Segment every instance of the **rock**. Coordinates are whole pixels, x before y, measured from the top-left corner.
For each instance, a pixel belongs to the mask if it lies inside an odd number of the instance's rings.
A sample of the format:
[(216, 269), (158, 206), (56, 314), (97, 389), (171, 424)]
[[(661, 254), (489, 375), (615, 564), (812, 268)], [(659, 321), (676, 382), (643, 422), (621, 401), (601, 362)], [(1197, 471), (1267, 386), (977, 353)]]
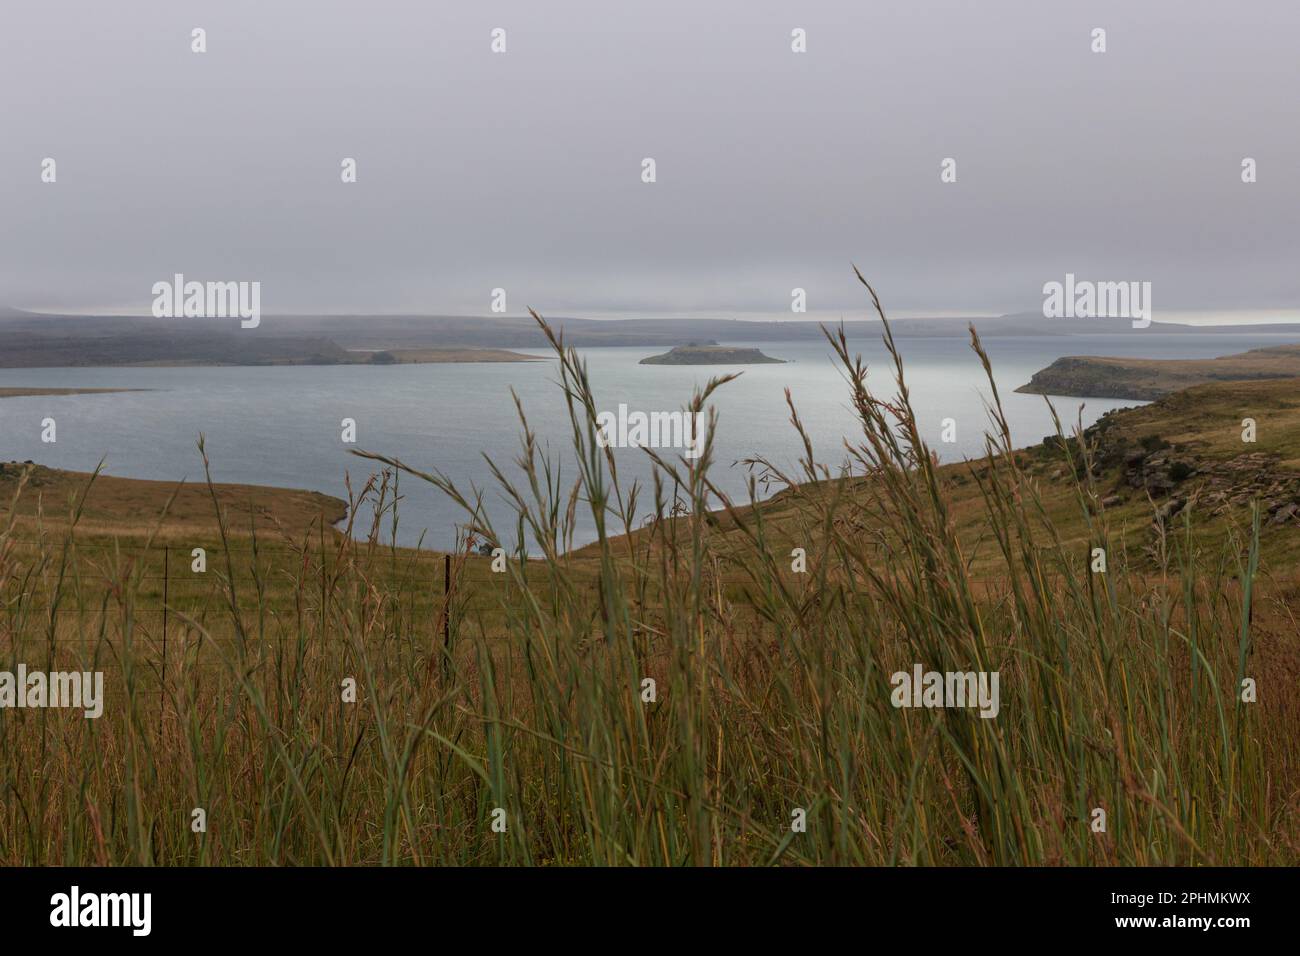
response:
[(1146, 476), (1143, 485), (1148, 493), (1154, 497), (1159, 497), (1169, 493), (1173, 490), (1173, 483), (1167, 479), (1164, 475), (1158, 474), (1154, 474)]
[(1276, 511), (1271, 520), (1270, 524), (1282, 524), (1292, 519), (1300, 509), (1300, 506), (1293, 502), (1285, 504)]
[(1121, 496), (1115, 494), (1104, 497), (1101, 502), (1101, 503), (1104, 508), (1108, 508), (1115, 507), (1121, 504), (1122, 500)]
[(1167, 521), (1177, 515), (1184, 508), (1186, 501), (1179, 497), (1172, 497), (1157, 509), (1156, 514), (1156, 519), (1162, 522)]

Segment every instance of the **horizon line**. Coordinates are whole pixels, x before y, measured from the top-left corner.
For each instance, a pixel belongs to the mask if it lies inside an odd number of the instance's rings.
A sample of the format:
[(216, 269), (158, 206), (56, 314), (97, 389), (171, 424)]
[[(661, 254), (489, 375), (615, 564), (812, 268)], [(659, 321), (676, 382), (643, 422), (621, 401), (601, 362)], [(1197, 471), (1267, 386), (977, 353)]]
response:
[[(807, 323), (880, 322), (876, 315), (849, 316), (840, 310), (822, 310), (798, 315), (782, 312), (728, 311), (703, 310), (695, 312), (669, 311), (599, 311), (582, 314), (538, 311), (544, 318), (602, 322), (637, 321), (719, 321), (803, 324)], [(1300, 308), (1241, 308), (1235, 309), (1170, 310), (1160, 317), (1152, 316), (1154, 324), (1209, 327), (1300, 324)], [(374, 318), (516, 320), (531, 318), (527, 312), (514, 314), (455, 312), (367, 311), (348, 310), (344, 311), (285, 311), (264, 313), (263, 319), (324, 318)], [(906, 309), (889, 316), (890, 321), (946, 321), (1027, 317), (1039, 311), (1034, 309), (1012, 312)], [(39, 318), (116, 318), (149, 319), (156, 318), (150, 313), (117, 308), (52, 310), (7, 306), (11, 310)]]

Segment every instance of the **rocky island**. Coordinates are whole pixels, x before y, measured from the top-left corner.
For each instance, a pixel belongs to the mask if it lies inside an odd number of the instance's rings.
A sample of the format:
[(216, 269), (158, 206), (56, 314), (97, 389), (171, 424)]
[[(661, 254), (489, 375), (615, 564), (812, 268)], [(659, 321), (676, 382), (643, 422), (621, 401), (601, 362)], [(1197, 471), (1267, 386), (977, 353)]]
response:
[(703, 344), (691, 343), (686, 345), (674, 347), (669, 352), (642, 359), (639, 364), (658, 365), (783, 364), (784, 360), (767, 356), (756, 348), (745, 348), (722, 346), (712, 343)]

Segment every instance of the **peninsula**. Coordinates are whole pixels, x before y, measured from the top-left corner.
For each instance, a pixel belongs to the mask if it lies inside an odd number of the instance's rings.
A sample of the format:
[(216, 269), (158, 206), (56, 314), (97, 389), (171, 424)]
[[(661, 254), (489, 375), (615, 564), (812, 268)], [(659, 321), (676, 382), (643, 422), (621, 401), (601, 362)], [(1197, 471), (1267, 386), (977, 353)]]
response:
[(1262, 348), (1211, 359), (1151, 359), (1087, 356), (1066, 356), (1034, 374), (1030, 382), (1017, 388), (1016, 392), (1077, 397), (1154, 400), (1184, 388), (1216, 382), (1232, 382), (1300, 378), (1300, 343)]

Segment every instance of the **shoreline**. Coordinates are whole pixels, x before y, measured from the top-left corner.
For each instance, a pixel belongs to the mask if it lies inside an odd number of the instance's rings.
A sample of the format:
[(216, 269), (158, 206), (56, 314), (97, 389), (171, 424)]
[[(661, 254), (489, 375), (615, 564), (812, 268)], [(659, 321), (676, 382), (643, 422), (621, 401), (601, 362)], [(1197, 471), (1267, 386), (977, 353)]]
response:
[[(313, 361), (308, 358), (276, 358), (254, 361), (216, 361), (180, 358), (145, 361), (101, 362), (32, 365), (8, 363), (0, 358), (0, 370), (10, 369), (27, 371), (81, 369), (155, 368), (327, 367), (384, 366), (418, 364), (531, 363), (549, 361), (548, 357), (523, 354), (502, 348), (436, 348), (348, 349), (348, 358)], [(74, 389), (47, 389), (46, 394), (139, 391), (150, 391), (154, 389), (122, 388)], [(0, 389), (0, 397), (4, 397), (6, 389)]]
[(94, 387), (90, 388), (68, 387), (19, 387), (0, 387), (0, 399), (8, 398), (97, 394), (156, 391), (156, 389), (146, 388), (112, 387)]

